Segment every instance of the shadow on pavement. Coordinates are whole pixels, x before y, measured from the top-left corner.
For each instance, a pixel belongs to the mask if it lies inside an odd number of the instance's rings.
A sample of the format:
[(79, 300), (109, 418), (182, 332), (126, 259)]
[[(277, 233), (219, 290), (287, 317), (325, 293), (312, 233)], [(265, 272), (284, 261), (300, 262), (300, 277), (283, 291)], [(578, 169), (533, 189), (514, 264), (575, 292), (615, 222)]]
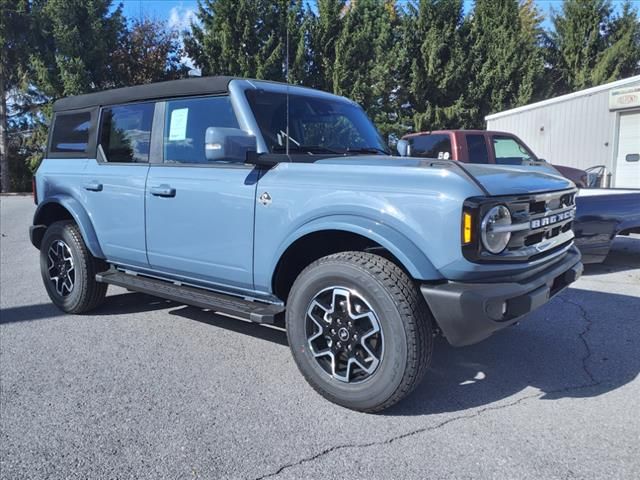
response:
[(286, 332), (282, 326), (257, 324), (249, 321), (218, 315), (210, 311), (200, 309), (188, 306), (182, 308), (169, 311), (169, 314), (178, 316), (203, 323), (220, 328), (261, 339), (284, 346), (288, 346)]
[(640, 343), (640, 297), (582, 290), (568, 289), (546, 307), (546, 318), (525, 318), (521, 324), (498, 333), (477, 345), (461, 348), (450, 347), (444, 339), (437, 339), (432, 366), (421, 385), (405, 400), (383, 414), (390, 415), (412, 415), (458, 411), (490, 405), (531, 387), (542, 392), (531, 391), (542, 399), (593, 397), (612, 391), (634, 380), (640, 372), (640, 358), (637, 347)]
[(586, 264), (583, 275), (593, 275), (620, 272), (635, 269), (640, 269), (640, 236), (636, 235), (630, 236), (620, 236), (616, 237), (609, 253), (603, 263), (598, 263)]
[[(425, 379), (408, 398), (386, 411), (382, 415), (419, 415), (459, 411), (491, 405), (528, 389), (531, 395), (546, 399), (573, 397), (593, 397), (612, 391), (634, 380), (640, 372), (640, 356), (637, 349), (640, 342), (640, 297), (586, 290), (568, 289), (550, 303), (517, 326), (507, 329), (476, 345), (457, 349), (449, 346), (443, 338), (436, 341), (433, 363)], [(108, 297), (104, 305), (90, 314), (97, 316), (127, 314), (172, 308), (170, 314), (257, 338), (283, 346), (287, 345), (286, 333), (281, 326), (267, 326), (217, 315), (212, 312), (178, 304), (139, 293), (125, 293)], [(64, 314), (50, 303), (5, 309), (0, 313), (0, 324), (57, 317)]]
[[(139, 293), (125, 293), (108, 296), (104, 304), (85, 315), (96, 316), (126, 314), (145, 312), (167, 308), (178, 305), (173, 302), (148, 295)], [(52, 303), (46, 303), (6, 308), (0, 311), (0, 324), (44, 319), (57, 317), (67, 315), (67, 314), (59, 309)]]

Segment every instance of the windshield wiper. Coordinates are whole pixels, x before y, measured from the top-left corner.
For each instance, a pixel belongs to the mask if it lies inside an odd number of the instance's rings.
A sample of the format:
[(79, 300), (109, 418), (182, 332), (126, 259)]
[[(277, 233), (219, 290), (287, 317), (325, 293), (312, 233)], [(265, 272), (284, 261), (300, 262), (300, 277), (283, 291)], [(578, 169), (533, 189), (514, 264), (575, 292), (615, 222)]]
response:
[[(326, 153), (335, 154), (339, 155), (344, 153), (341, 151), (318, 145), (301, 145), (289, 144), (289, 150), (299, 152), (301, 151), (312, 154), (317, 153)], [(273, 147), (273, 151), (286, 151), (286, 146), (277, 145)]]
[(377, 147), (370, 146), (370, 147), (348, 148), (343, 152), (348, 153), (361, 153), (365, 154), (370, 153), (380, 153), (385, 155), (389, 155), (389, 152), (384, 150), (384, 149)]

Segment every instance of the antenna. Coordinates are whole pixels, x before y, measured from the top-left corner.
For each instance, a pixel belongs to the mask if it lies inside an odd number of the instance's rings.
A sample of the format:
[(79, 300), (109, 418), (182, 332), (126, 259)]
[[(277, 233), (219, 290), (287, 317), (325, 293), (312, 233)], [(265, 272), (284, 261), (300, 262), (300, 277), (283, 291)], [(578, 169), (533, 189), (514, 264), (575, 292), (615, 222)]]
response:
[(286, 92), (286, 145), (285, 149), (288, 160), (289, 158), (289, 10), (290, 6), (287, 2), (286, 19), (286, 47), (285, 70)]

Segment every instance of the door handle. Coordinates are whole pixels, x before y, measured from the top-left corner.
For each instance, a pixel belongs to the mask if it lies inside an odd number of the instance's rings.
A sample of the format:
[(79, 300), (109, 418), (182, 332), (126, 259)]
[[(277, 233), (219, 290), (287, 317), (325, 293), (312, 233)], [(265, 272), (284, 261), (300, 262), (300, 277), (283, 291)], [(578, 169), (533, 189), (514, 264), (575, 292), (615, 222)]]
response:
[(155, 196), (164, 197), (175, 197), (176, 193), (176, 190), (168, 185), (162, 185), (151, 187), (150, 189), (150, 193)]
[(104, 186), (100, 183), (96, 181), (92, 181), (84, 184), (84, 188), (89, 191), (93, 191), (97, 192), (102, 191), (103, 187)]

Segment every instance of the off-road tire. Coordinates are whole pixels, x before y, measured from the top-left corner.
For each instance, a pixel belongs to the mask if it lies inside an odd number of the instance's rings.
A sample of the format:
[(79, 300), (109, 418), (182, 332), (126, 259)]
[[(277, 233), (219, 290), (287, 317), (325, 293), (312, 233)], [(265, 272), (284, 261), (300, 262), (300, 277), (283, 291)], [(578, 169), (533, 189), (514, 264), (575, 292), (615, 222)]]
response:
[[(394, 263), (380, 256), (363, 252), (352, 251), (338, 253), (321, 258), (304, 269), (294, 282), (287, 301), (286, 318), (286, 328), (289, 342), (295, 362), (308, 383), (319, 393), (330, 401), (350, 409), (367, 412), (381, 411), (393, 405), (408, 395), (422, 380), (430, 364), (433, 349), (432, 318), (427, 306), (417, 287), (410, 277)], [(340, 285), (358, 292), (371, 306), (377, 315), (384, 338), (384, 353), (375, 371), (363, 381), (353, 384), (338, 380), (328, 373), (318, 364), (308, 343), (307, 312), (317, 293), (333, 285)]]
[[(107, 269), (107, 265), (103, 260), (93, 257), (87, 248), (76, 224), (72, 221), (57, 221), (48, 227), (43, 238), (40, 251), (40, 262), (42, 279), (48, 294), (53, 303), (65, 312), (77, 314), (87, 312), (97, 307), (104, 301), (108, 285), (96, 282), (95, 278), (96, 274)], [(49, 275), (49, 267), (50, 261), (48, 255), (49, 249), (56, 240), (61, 240), (69, 249), (73, 258), (74, 272), (73, 289), (65, 295), (61, 295), (57, 290)]]

